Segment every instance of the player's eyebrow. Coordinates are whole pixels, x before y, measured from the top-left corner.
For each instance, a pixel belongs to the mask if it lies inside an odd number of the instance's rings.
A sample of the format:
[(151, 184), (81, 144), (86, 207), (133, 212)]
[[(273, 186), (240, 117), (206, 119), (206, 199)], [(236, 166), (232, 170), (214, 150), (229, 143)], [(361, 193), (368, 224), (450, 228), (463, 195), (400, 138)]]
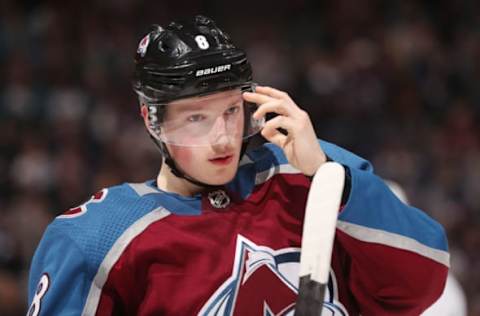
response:
[(201, 110), (205, 107), (204, 105), (192, 104), (186, 104), (184, 105), (175, 105), (171, 107), (171, 111), (174, 113), (180, 113), (197, 111)]
[[(208, 106), (211, 101), (207, 99), (203, 100), (198, 100), (182, 104), (183, 103), (176, 104), (172, 104), (171, 107), (172, 113), (182, 113), (189, 112), (200, 111), (204, 109)], [(229, 96), (225, 96), (220, 98), (225, 98), (225, 104), (231, 105), (233, 102), (237, 102), (242, 100), (242, 99), (241, 95), (233, 95)]]

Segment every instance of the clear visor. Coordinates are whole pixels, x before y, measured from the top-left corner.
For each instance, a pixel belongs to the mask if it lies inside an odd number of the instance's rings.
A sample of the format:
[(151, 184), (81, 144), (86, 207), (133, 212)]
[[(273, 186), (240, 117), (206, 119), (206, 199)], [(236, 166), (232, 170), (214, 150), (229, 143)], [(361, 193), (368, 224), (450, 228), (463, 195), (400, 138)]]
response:
[(152, 135), (160, 141), (171, 145), (192, 147), (197, 146), (209, 146), (221, 143), (234, 143), (252, 136), (261, 130), (264, 124), (264, 119), (255, 120), (252, 115), (257, 110), (257, 105), (243, 100), (242, 93), (246, 89), (238, 89), (219, 92), (205, 96), (193, 97), (173, 101), (167, 104), (157, 104), (149, 102), (148, 106), (149, 120), (149, 129)]

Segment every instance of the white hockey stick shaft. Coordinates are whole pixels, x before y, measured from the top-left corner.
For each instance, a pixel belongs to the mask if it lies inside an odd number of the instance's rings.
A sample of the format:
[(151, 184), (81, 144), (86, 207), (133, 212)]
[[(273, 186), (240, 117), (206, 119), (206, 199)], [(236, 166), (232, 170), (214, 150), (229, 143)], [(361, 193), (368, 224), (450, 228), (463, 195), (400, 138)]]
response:
[(337, 216), (340, 208), (344, 185), (345, 177), (345, 170), (343, 166), (335, 162), (327, 162), (320, 167), (313, 178), (308, 197), (306, 206), (302, 239), (300, 266), (300, 275), (299, 294), (297, 300), (295, 316), (317, 315), (321, 314), (326, 286), (328, 282), (333, 245), (335, 233)]

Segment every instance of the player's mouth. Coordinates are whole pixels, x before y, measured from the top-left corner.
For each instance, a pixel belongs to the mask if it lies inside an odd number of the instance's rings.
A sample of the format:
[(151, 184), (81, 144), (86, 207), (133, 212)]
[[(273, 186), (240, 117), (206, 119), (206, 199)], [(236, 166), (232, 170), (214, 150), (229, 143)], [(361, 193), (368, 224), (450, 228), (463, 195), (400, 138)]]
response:
[(233, 159), (233, 155), (224, 155), (226, 156), (221, 156), (210, 159), (208, 160), (212, 163), (216, 165), (227, 165), (231, 163)]

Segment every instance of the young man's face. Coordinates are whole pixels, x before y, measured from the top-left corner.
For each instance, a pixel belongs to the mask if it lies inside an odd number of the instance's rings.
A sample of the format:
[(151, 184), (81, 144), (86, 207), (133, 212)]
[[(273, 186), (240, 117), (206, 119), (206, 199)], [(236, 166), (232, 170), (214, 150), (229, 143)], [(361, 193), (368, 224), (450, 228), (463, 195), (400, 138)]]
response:
[(161, 127), (161, 138), (167, 145), (168, 150), (179, 168), (188, 175), (199, 181), (214, 185), (219, 185), (229, 182), (234, 176), (237, 170), (242, 143), (244, 123), (244, 112), (243, 101), (240, 89), (236, 89), (199, 97), (192, 97), (174, 101), (168, 104)]

